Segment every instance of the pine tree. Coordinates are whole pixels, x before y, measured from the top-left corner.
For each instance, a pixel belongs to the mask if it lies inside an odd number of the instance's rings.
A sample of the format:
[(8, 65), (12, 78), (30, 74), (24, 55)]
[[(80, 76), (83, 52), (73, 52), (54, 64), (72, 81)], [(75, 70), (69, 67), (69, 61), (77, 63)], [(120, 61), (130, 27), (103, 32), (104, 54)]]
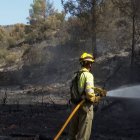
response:
[(27, 19), (29, 20), (30, 24), (33, 24), (39, 21), (45, 20), (43, 21), (45, 21), (48, 16), (55, 12), (55, 8), (54, 10), (53, 5), (49, 0), (34, 0), (33, 3), (32, 5), (31, 3), (31, 9), (29, 9), (29, 17)]

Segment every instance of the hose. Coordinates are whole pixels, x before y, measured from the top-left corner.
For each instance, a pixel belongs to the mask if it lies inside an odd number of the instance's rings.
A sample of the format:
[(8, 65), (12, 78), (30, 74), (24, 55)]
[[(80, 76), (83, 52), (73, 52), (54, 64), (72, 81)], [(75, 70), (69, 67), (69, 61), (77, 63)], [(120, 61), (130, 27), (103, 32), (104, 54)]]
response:
[(64, 130), (65, 128), (68, 124), (74, 115), (80, 107), (85, 101), (86, 100), (82, 100), (73, 110), (72, 112), (69, 116), (60, 130), (55, 137), (54, 140), (58, 140), (58, 139)]

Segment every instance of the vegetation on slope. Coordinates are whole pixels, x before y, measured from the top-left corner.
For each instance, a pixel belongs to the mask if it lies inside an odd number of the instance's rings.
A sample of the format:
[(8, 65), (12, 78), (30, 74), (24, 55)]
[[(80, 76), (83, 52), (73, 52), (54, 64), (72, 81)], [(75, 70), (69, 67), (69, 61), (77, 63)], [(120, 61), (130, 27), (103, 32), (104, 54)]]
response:
[[(140, 31), (139, 24), (140, 17), (139, 12), (138, 1), (136, 0), (134, 4), (130, 1), (112, 0), (105, 1), (101, 0), (96, 3), (92, 3), (92, 1), (88, 1), (86, 0), (81, 2), (77, 0), (75, 4), (74, 1), (69, 2), (68, 0), (62, 1), (64, 7), (64, 11), (58, 12), (49, 1), (36, 0), (31, 6), (31, 9), (29, 10), (28, 25), (20, 24), (5, 26), (0, 26), (0, 62), (1, 72), (6, 71), (20, 71), (21, 75), (29, 80), (30, 78), (37, 82), (41, 77), (45, 75), (47, 79), (51, 77), (52, 81), (63, 79), (62, 82), (65, 79), (69, 80), (72, 73), (77, 66), (78, 69), (78, 57), (83, 51), (87, 51), (97, 56), (97, 61), (102, 56), (109, 56), (109, 54), (113, 54), (114, 56), (123, 54), (128, 52), (127, 59), (127, 65), (139, 65), (140, 56), (139, 43), (140, 45), (139, 34)], [(111, 68), (109, 65), (109, 61), (107, 57), (101, 62), (104, 64), (103, 61), (107, 61), (106, 65)], [(120, 66), (118, 62), (114, 64), (116, 64), (116, 68)], [(67, 13), (71, 13), (69, 17), (66, 16)], [(70, 74), (66, 73), (71, 70)], [(36, 81), (33, 77), (37, 77)], [(65, 75), (60, 77), (59, 75)]]

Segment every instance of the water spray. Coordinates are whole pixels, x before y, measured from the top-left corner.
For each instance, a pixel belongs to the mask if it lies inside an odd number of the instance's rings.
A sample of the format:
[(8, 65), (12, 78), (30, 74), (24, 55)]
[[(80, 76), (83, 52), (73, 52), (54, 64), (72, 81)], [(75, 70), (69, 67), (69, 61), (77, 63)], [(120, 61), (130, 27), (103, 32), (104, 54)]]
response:
[(140, 98), (140, 85), (136, 85), (134, 86), (130, 86), (118, 88), (119, 89), (109, 91), (107, 95), (109, 97), (125, 98)]

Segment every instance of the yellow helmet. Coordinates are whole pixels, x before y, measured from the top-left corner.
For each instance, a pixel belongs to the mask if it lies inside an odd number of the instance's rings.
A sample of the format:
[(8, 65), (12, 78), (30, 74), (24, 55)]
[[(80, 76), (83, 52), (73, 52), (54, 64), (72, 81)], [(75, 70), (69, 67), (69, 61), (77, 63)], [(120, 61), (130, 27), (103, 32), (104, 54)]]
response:
[(85, 52), (81, 55), (81, 56), (79, 60), (80, 62), (85, 61), (92, 62), (93, 64), (94, 60), (94, 57), (92, 55)]

